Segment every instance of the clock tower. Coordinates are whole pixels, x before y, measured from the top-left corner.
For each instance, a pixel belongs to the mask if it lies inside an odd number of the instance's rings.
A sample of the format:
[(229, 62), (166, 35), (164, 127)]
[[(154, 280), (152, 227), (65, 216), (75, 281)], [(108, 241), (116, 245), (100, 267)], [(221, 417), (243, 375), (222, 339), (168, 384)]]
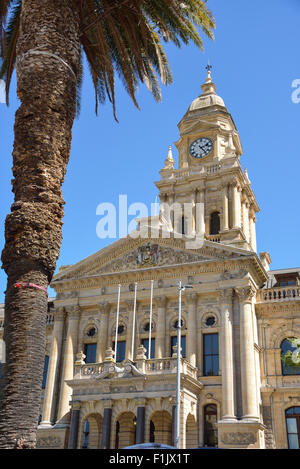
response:
[(242, 248), (256, 252), (256, 235), (255, 228), (256, 214), (259, 208), (248, 177), (247, 170), (243, 171), (240, 164), (240, 158), (243, 152), (239, 134), (232, 117), (225, 105), (223, 100), (216, 92), (216, 87), (211, 78), (211, 67), (208, 65), (206, 82), (202, 86), (202, 94), (194, 100), (181, 120), (178, 125), (180, 137), (176, 144), (179, 154), (179, 168), (175, 169), (171, 146), (163, 168), (160, 172), (161, 178), (156, 184), (160, 192), (159, 194), (161, 205), (161, 222), (167, 226), (172, 236), (179, 233), (190, 236), (204, 236), (208, 240)]

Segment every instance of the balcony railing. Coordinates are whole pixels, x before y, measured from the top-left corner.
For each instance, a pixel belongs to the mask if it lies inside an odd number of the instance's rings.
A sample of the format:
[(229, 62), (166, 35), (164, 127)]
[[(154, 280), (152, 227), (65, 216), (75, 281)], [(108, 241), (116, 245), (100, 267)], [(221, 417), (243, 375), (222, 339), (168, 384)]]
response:
[(258, 302), (262, 303), (265, 302), (276, 302), (285, 301), (300, 300), (300, 287), (296, 286), (292, 286), (290, 287), (278, 287), (266, 289), (259, 291), (258, 298)]
[[(175, 374), (177, 367), (177, 358), (163, 358), (161, 359), (154, 359), (136, 360), (135, 367), (142, 373), (146, 375), (152, 375)], [(100, 375), (104, 372), (107, 366), (113, 366), (113, 363), (102, 362), (104, 363), (84, 364), (80, 366), (76, 366), (76, 370), (75, 372), (76, 378), (83, 379), (87, 379), (90, 377), (94, 378)], [(197, 379), (198, 370), (189, 363), (185, 359), (181, 359), (181, 374)], [(123, 368), (126, 363), (125, 361), (115, 364), (119, 369)]]

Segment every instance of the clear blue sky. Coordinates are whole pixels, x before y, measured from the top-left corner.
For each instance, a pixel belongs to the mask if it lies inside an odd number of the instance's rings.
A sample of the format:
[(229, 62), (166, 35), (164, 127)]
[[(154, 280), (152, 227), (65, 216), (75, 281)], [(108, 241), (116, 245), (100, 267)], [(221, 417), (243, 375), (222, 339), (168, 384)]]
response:
[[(99, 218), (96, 214), (96, 206), (102, 202), (111, 202), (117, 205), (119, 194), (128, 194), (128, 204), (139, 201), (150, 206), (158, 192), (153, 182), (158, 180), (170, 143), (177, 163), (177, 152), (174, 143), (179, 137), (177, 125), (190, 104), (201, 92), (201, 84), (205, 79), (205, 67), (209, 58), (213, 66), (213, 77), (219, 95), (223, 97), (240, 133), (244, 151), (241, 161), (242, 166), (246, 167), (261, 210), (257, 218), (258, 251), (268, 251), (272, 257), (272, 269), (300, 267), (299, 236), (300, 227), (299, 206), (299, 177), (300, 171), (299, 128), (300, 104), (294, 104), (291, 99), (293, 81), (300, 78), (299, 54), (300, 34), (300, 0), (254, 0), (250, 1), (232, 0), (207, 0), (216, 20), (215, 42), (205, 41), (205, 53), (192, 46), (180, 49), (170, 46), (166, 47), (175, 82), (170, 86), (162, 88), (163, 101), (158, 105), (144, 86), (139, 89), (138, 98), (141, 110), (137, 110), (118, 81), (116, 90), (119, 124), (115, 123), (109, 103), (102, 107), (97, 118), (94, 113), (94, 96), (90, 78), (86, 72), (82, 94), (83, 98), (80, 118), (74, 124), (71, 155), (67, 174), (63, 189), (66, 202), (61, 253), (57, 266), (74, 263), (99, 250), (112, 241), (99, 239), (96, 235), (96, 225)], [(4, 243), (4, 221), (12, 203), (11, 178), (14, 115), (17, 108), (16, 89), (14, 76), (10, 97), (10, 107), (0, 104), (1, 139), (0, 184), (0, 249)], [(6, 286), (5, 274), (0, 272), (0, 303)]]

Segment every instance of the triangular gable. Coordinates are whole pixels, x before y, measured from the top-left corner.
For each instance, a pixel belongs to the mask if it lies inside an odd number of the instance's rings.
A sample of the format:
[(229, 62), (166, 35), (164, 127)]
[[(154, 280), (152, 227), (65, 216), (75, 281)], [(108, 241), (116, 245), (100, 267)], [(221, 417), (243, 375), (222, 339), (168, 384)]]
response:
[(53, 281), (91, 276), (109, 273), (127, 271), (136, 269), (157, 267), (190, 263), (194, 262), (221, 261), (226, 259), (252, 257), (254, 253), (240, 249), (205, 240), (202, 247), (195, 249), (188, 249), (186, 242), (182, 239), (167, 238), (147, 239), (134, 239), (127, 237), (119, 240), (76, 264), (64, 268), (54, 277)]

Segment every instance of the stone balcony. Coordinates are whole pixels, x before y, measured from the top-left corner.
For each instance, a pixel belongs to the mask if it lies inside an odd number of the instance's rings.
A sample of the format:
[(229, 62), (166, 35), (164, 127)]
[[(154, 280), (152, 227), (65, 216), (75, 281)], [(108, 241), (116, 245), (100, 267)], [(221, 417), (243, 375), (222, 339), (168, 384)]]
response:
[[(126, 375), (126, 371), (131, 371), (132, 368), (136, 369), (138, 375), (150, 376), (157, 375), (167, 375), (176, 374), (177, 368), (177, 360), (176, 356), (171, 358), (151, 359), (138, 359), (133, 362), (129, 360), (125, 360), (122, 362), (118, 363), (106, 361), (102, 363), (88, 364), (83, 364), (75, 363), (75, 373), (74, 378), (77, 379), (102, 378), (116, 377), (120, 373), (120, 377)], [(181, 358), (181, 375), (197, 380), (198, 374), (198, 369), (194, 367), (185, 359)]]
[(300, 286), (295, 285), (295, 286), (280, 287), (276, 287), (267, 289), (263, 289), (258, 292), (257, 303), (277, 302), (296, 301), (300, 301)]

